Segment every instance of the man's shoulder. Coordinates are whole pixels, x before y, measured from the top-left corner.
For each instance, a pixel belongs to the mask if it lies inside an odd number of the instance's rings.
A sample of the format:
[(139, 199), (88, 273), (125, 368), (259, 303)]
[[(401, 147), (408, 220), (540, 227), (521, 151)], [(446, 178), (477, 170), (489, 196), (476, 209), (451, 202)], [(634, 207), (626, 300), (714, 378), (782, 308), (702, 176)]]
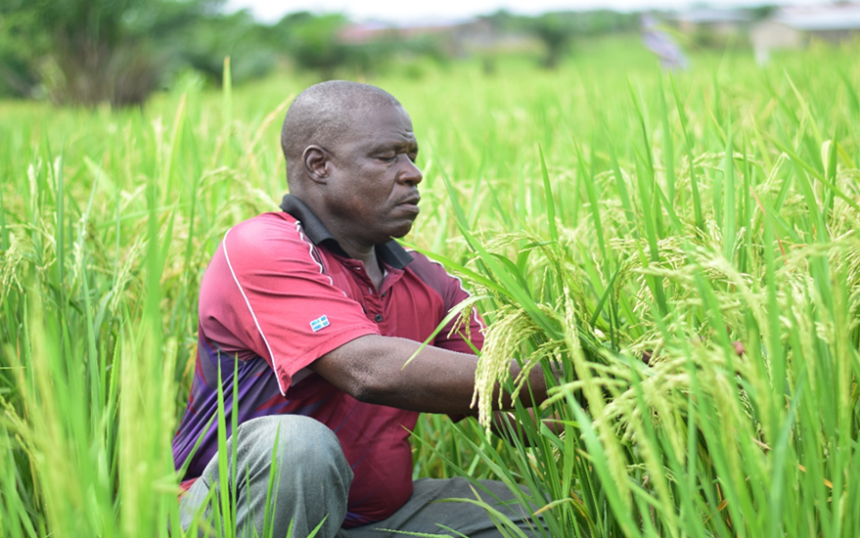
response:
[(415, 272), (418, 273), (418, 272), (432, 274), (447, 274), (447, 272), (442, 264), (431, 259), (424, 254), (411, 249), (407, 249), (407, 253), (412, 257), (412, 261), (407, 266)]
[(273, 248), (283, 249), (291, 244), (298, 245), (304, 243), (304, 238), (299, 224), (295, 217), (283, 212), (270, 212), (259, 215), (236, 224), (227, 231), (222, 240), (224, 248), (230, 252), (240, 252), (244, 255), (256, 253), (271, 253)]
[(436, 291), (446, 302), (455, 291), (461, 289), (461, 283), (458, 278), (449, 274), (442, 264), (430, 258), (424, 254), (413, 250), (407, 250), (414, 260), (406, 267), (422, 281)]
[[(297, 219), (288, 213), (280, 211), (264, 213), (235, 224), (229, 231), (230, 234), (242, 235), (243, 239), (254, 240), (256, 234), (271, 232), (277, 233), (289, 230), (295, 230), (297, 225)], [(265, 234), (262, 238), (266, 238)]]

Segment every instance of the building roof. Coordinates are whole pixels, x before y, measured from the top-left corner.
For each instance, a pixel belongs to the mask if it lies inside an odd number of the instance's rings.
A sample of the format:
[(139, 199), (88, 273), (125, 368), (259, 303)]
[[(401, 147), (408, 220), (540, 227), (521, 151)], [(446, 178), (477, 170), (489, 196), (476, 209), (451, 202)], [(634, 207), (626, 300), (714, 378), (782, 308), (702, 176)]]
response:
[(741, 23), (750, 20), (750, 16), (747, 12), (740, 10), (704, 9), (693, 9), (673, 14), (670, 18), (676, 20), (689, 23), (698, 24), (734, 23)]
[(473, 23), (473, 19), (452, 19), (426, 18), (406, 22), (392, 23), (373, 21), (351, 24), (344, 28), (340, 33), (340, 38), (343, 42), (355, 44), (364, 43), (386, 35), (412, 36), (430, 34), (437, 34)]
[(860, 29), (860, 4), (852, 4), (848, 5), (837, 5), (831, 6), (784, 8), (778, 11), (774, 18), (777, 22), (796, 29), (806, 31), (831, 31)]

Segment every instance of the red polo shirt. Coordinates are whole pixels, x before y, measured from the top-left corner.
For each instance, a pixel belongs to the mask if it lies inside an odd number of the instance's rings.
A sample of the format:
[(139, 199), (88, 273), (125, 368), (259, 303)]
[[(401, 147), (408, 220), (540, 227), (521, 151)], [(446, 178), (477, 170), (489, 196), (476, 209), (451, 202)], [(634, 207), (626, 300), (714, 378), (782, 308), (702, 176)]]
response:
[[(360, 261), (349, 258), (326, 229), (301, 201), (287, 194), (282, 205), (284, 212), (263, 214), (229, 229), (204, 274), (200, 293), (198, 355), (189, 403), (173, 444), (175, 467), (180, 469), (199, 438), (203, 437), (185, 476), (187, 486), (200, 474), (217, 449), (216, 428), (204, 429), (217, 411), (217, 384), (219, 361), (227, 414), (238, 411), (238, 422), (273, 414), (301, 414), (315, 418), (335, 431), (354, 474), (344, 527), (352, 527), (386, 519), (407, 501), (412, 491), (412, 456), (408, 438), (419, 415), (414, 412), (359, 402), (307, 368), (315, 359), (360, 336), (375, 334), (425, 341), (452, 308), (468, 296), (456, 278), (421, 254), (406, 251), (394, 241), (376, 247), (386, 274), (381, 288), (376, 291)], [(478, 350), (483, 342), (483, 324), (474, 310), (468, 331), (451, 332), (452, 324), (440, 331), (432, 345), (471, 354), (467, 336)], [(238, 384), (238, 405), (232, 401), (233, 384)], [(235, 356), (240, 360), (237, 380), (233, 378)]]

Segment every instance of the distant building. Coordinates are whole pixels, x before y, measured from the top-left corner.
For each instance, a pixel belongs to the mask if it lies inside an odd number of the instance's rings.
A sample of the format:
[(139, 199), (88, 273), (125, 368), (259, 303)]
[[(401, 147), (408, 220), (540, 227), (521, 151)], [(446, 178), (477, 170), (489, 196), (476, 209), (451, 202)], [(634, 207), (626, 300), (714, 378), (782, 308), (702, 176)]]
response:
[(724, 36), (742, 31), (750, 20), (750, 13), (740, 10), (694, 9), (668, 16), (668, 20), (674, 22), (680, 31), (690, 34), (700, 31), (709, 31)]
[(362, 44), (392, 36), (398, 35), (397, 28), (385, 23), (373, 21), (369, 22), (350, 24), (341, 30), (339, 37), (341, 42), (349, 44)]
[(813, 39), (836, 43), (855, 38), (860, 35), (860, 5), (855, 4), (812, 7), (781, 8), (771, 17), (754, 26), (751, 32), (751, 40), (757, 61), (761, 64), (766, 64), (773, 50), (803, 48)]
[(531, 42), (524, 36), (507, 34), (497, 30), (489, 20), (478, 18), (467, 20), (426, 20), (394, 25), (375, 22), (362, 23), (349, 25), (341, 31), (340, 38), (344, 43), (359, 44), (393, 38), (405, 41), (430, 37), (438, 40), (449, 55), (462, 56), (469, 53), (506, 48), (517, 48)]

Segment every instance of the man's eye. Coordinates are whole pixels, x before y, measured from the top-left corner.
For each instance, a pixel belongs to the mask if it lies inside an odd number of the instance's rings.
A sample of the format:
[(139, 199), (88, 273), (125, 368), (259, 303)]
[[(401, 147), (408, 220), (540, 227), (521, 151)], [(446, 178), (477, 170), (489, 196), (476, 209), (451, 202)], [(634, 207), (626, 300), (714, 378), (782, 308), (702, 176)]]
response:
[(394, 162), (397, 158), (397, 154), (395, 153), (396, 154), (385, 155), (381, 156), (380, 159), (387, 162)]

